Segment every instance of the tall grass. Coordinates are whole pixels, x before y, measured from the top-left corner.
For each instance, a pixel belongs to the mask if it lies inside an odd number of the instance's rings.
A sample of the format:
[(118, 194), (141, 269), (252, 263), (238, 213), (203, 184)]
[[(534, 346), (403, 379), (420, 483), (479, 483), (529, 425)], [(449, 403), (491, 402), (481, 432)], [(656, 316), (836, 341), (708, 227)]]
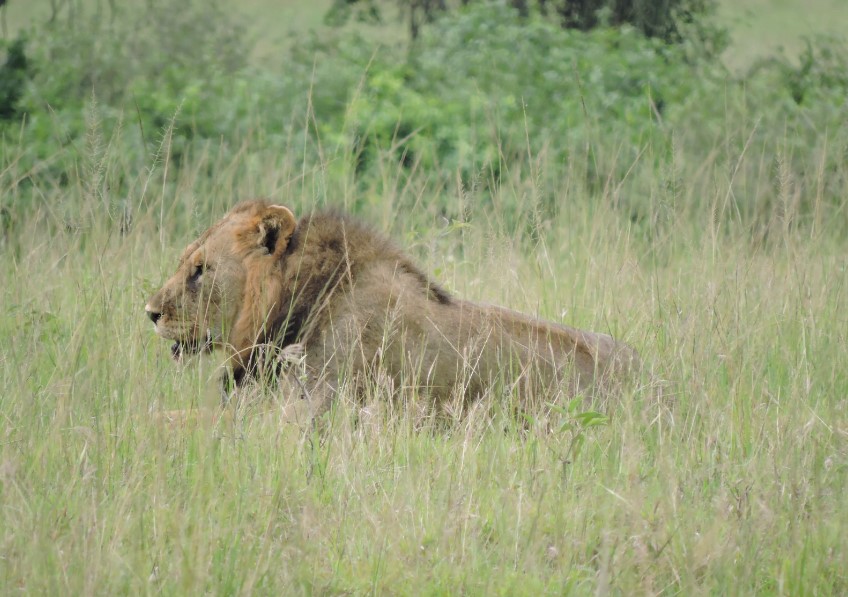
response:
[[(623, 177), (588, 185), (586, 173), (529, 151), (488, 187), (436, 185), (428, 172), (409, 171), (390, 150), (380, 155), (381, 182), (363, 190), (339, 164), (352, 163), (354, 147), (326, 148), (319, 166), (305, 165), (298, 155), (252, 152), (249, 139), (239, 152), (217, 153), (213, 147), (170, 163), (168, 130), (147, 172), (122, 161), (120, 135), (138, 134), (128, 124), (106, 140), (92, 111), (84, 165), (59, 180), (53, 172), (21, 172), (14, 155), (6, 157), (0, 193), (26, 194), (30, 207), (6, 222), (2, 244), (2, 313), (0, 317), (0, 584), (5, 591), (35, 594), (202, 593), (354, 593), (841, 594), (847, 592), (848, 375), (846, 365), (846, 165), (826, 173), (842, 202), (823, 202), (808, 185), (800, 197), (792, 174), (751, 144), (717, 144), (699, 164), (647, 159), (634, 162)], [(216, 356), (180, 369), (150, 329), (142, 309), (147, 296), (171, 272), (181, 248), (240, 197), (269, 195), (301, 213), (319, 205), (356, 205), (364, 216), (392, 235), (444, 284), (462, 296), (501, 304), (620, 337), (640, 350), (650, 370), (642, 385), (606, 405), (609, 424), (587, 428), (533, 424), (496, 405), (474, 408), (452, 422), (434, 422), (396, 404), (377, 386), (364, 402), (342, 395), (321, 431), (309, 432), (246, 408), (228, 422), (174, 428), (161, 424), (155, 413), (166, 409), (211, 407), (218, 401)], [(463, 219), (447, 221), (435, 206), (454, 203)], [(113, 180), (129, 181), (127, 198), (110, 196)], [(591, 150), (609, 163), (617, 159), (615, 147), (597, 146)], [(634, 178), (645, 194), (637, 198), (622, 196)], [(760, 208), (750, 213), (738, 202), (743, 193)], [(631, 200), (646, 206), (634, 218)]]

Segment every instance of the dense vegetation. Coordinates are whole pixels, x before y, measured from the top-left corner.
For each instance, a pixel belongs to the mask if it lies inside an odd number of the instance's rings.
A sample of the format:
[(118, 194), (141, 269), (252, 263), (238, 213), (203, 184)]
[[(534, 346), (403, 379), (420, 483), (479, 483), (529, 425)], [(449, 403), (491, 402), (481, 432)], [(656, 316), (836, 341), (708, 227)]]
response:
[[(646, 36), (659, 38), (667, 42), (677, 43), (688, 37), (692, 37), (693, 27), (702, 27), (705, 17), (714, 11), (716, 4), (715, 0), (511, 0), (507, 3), (518, 17), (541, 16), (567, 29), (590, 30), (600, 26), (613, 27), (628, 25), (635, 27)], [(338, 25), (352, 21), (383, 23), (395, 7), (395, 16), (399, 21), (408, 23), (410, 39), (417, 39), (422, 26), (459, 7), (467, 8), (473, 1), (484, 4), (486, 0), (461, 0), (457, 2), (442, 0), (333, 0), (324, 21)]]
[[(396, 163), (404, 174), (426, 170), (432, 185), (491, 188), (512, 165), (542, 159), (554, 165), (543, 173), (558, 179), (566, 166), (590, 194), (612, 180), (633, 218), (646, 218), (653, 208), (641, 204), (658, 184), (674, 190), (674, 178), (701, 164), (718, 145), (739, 150), (746, 145), (791, 174), (806, 199), (811, 185), (826, 184), (824, 200), (838, 203), (840, 187), (818, 171), (831, 172), (844, 156), (848, 50), (842, 41), (822, 41), (810, 46), (798, 67), (776, 60), (758, 65), (747, 77), (731, 78), (712, 48), (691, 42), (669, 45), (629, 29), (564, 30), (542, 18), (519, 19), (511, 6), (477, 4), (435, 23), (409, 48), (384, 47), (352, 32), (293, 40), (290, 54), (278, 71), (249, 63), (245, 30), (220, 4), (162, 1), (158, 11), (127, 6), (116, 19), (100, 13), (77, 15), (74, 28), (59, 20), (10, 44), (0, 93), (6, 163), (13, 157), (21, 170), (60, 180), (92, 158), (92, 141), (116, 149), (132, 171), (143, 172), (167, 132), (169, 159), (175, 164), (208, 151), (225, 160), (243, 151), (299, 155), (306, 170), (321, 166), (323, 179), (379, 192), (385, 169)], [(760, 185), (763, 194), (749, 191), (735, 200), (749, 223), (771, 218), (773, 190)], [(30, 176), (3, 194), (7, 208), (28, 200)], [(125, 195), (133, 182), (104, 169), (110, 195)], [(439, 205), (444, 214), (457, 218), (456, 205)]]
[[(376, 36), (355, 24), (289, 39), (276, 62), (254, 60), (248, 26), (222, 2), (160, 0), (144, 3), (82, 4), (7, 41), (0, 59), (0, 203), (3, 314), (0, 320), (0, 586), (32, 593), (441, 593), (684, 593), (843, 594), (848, 591), (848, 510), (843, 499), (848, 478), (846, 299), (848, 240), (848, 47), (844, 38), (812, 40), (797, 61), (775, 57), (733, 74), (721, 62), (726, 33), (709, 21), (680, 21), (672, 37), (608, 19), (572, 29), (536, 11), (523, 16), (513, 2), (476, 2), (439, 14), (412, 40)], [(342, 399), (322, 432), (306, 433), (259, 412), (275, 402), (245, 406), (232, 423), (171, 429), (154, 416), (163, 409), (214, 405), (218, 364), (213, 357), (179, 370), (144, 322), (144, 298), (169, 273), (182, 246), (238, 198), (269, 195), (301, 212), (323, 205), (344, 206), (394, 236), (453, 292), (620, 336), (638, 348), (652, 369), (634, 392), (588, 410), (574, 403), (519, 418), (492, 399), (446, 423), (387, 401), (378, 389), (364, 404)]]

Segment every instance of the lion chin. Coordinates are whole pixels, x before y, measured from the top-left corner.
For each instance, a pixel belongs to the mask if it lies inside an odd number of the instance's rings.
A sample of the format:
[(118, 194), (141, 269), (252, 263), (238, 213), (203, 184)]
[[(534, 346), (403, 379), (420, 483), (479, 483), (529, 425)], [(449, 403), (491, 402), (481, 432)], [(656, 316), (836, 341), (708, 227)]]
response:
[(211, 332), (207, 330), (206, 338), (204, 340), (192, 339), (183, 339), (175, 341), (171, 347), (171, 355), (174, 361), (178, 363), (185, 363), (189, 358), (203, 353), (207, 354), (212, 352), (214, 348)]
[(520, 404), (547, 404), (572, 396), (616, 392), (641, 369), (638, 355), (632, 348), (606, 334), (581, 330), (500, 307), (459, 299), (439, 286), (390, 240), (357, 221), (336, 212), (316, 213), (297, 219), (289, 208), (256, 199), (240, 203), (186, 248), (174, 273), (144, 307), (159, 334), (168, 337), (167, 330), (208, 329), (192, 338), (177, 337), (170, 354), (177, 361), (221, 347), (229, 353), (227, 363), (237, 387), (252, 378), (266, 378), (265, 366), (270, 364), (274, 375), (290, 376), (280, 357), (296, 345), (303, 354), (296, 380), (302, 400), (293, 400), (310, 420), (327, 409), (343, 385), (359, 395), (368, 388), (385, 387), (387, 395), (410, 391), (434, 406), (506, 395)]

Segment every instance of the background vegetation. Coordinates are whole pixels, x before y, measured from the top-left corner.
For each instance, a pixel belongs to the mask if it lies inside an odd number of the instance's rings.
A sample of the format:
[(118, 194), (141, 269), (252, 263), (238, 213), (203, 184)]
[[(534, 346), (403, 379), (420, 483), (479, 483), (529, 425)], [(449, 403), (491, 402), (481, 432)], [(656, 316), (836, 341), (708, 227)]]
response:
[[(379, 4), (381, 19), (336, 18), (330, 2), (276, 7), (256, 0), (236, 12), (229, 3), (193, 1), (19, 3), (11, 2), (0, 65), (0, 242), (3, 313), (0, 317), (0, 587), (27, 593), (578, 593), (843, 594), (848, 591), (848, 510), (843, 499), (848, 471), (846, 271), (848, 250), (848, 48), (844, 37), (817, 37), (765, 55), (779, 14), (840, 21), (829, 2), (783, 4), (744, 19), (727, 3), (674, 22), (674, 36), (648, 37), (646, 28), (594, 12), (590, 26), (570, 28), (531, 5), (525, 16), (511, 3), (470, 2), (433, 15), (412, 41), (395, 3)], [(321, 433), (306, 434), (269, 416), (248, 405), (228, 423), (174, 429), (157, 421), (157, 411), (215, 405), (218, 364), (213, 357), (179, 370), (144, 322), (144, 299), (171, 271), (181, 247), (240, 197), (271, 196), (301, 213), (317, 206), (343, 206), (396, 237), (451, 291), (619, 336), (639, 349), (652, 369), (638, 388), (601, 407), (607, 417), (591, 417), (566, 403), (519, 421), (493, 397), (447, 424), (389, 401), (379, 387), (364, 404), (342, 399)]]

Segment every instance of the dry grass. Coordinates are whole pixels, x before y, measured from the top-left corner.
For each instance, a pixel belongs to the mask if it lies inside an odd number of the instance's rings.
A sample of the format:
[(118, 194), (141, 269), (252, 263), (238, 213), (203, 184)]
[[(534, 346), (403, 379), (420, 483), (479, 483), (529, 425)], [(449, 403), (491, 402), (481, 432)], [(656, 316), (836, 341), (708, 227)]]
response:
[[(350, 202), (355, 192), (348, 181), (328, 181), (323, 170), (305, 176), (292, 157), (269, 158), (260, 168), (220, 163), (216, 180), (205, 179), (205, 155), (166, 175), (161, 169), (134, 199), (129, 233), (78, 185), (35, 178), (32, 210), (8, 232), (2, 246), (0, 485), (0, 583), (9, 592), (65, 594), (120, 593), (547, 593), (836, 594), (846, 593), (848, 440), (846, 350), (846, 206), (804, 197), (766, 218), (721, 217), (734, 183), (715, 174), (738, 159), (715, 150), (715, 162), (681, 173), (684, 200), (671, 212), (657, 189), (647, 224), (633, 223), (611, 190), (592, 196), (565, 176), (557, 187), (539, 189), (534, 168), (556, 168), (539, 157), (533, 169), (516, 167), (479, 215), (460, 225), (448, 224), (426, 208), (428, 187), (425, 179), (387, 186), (366, 216), (392, 231), (437, 277), (458, 293), (617, 335), (636, 345), (653, 367), (653, 378), (607, 406), (608, 424), (581, 428), (578, 411), (564, 412), (554, 426), (517, 418), (494, 400), (452, 421), (438, 420), (390, 400), (378, 385), (364, 404), (342, 398), (318, 432), (305, 432), (273, 416), (286, 397), (268, 388), (274, 401), (234, 411), (221, 422), (162, 426), (162, 410), (213, 407), (218, 398), (214, 358), (180, 370), (169, 361), (168, 348), (150, 332), (143, 311), (146, 294), (168, 273), (183, 243), (236, 200), (222, 189), (243, 188), (246, 196), (266, 191), (300, 211), (318, 203)], [(772, 192), (773, 174), (744, 158), (758, 197)], [(533, 189), (556, 196), (558, 215), (536, 219)], [(417, 211), (398, 213), (394, 206), (408, 195), (421, 198)], [(480, 205), (487, 197), (468, 193), (463, 200)], [(514, 222), (498, 206), (518, 206)], [(103, 177), (121, 165), (107, 160)]]

